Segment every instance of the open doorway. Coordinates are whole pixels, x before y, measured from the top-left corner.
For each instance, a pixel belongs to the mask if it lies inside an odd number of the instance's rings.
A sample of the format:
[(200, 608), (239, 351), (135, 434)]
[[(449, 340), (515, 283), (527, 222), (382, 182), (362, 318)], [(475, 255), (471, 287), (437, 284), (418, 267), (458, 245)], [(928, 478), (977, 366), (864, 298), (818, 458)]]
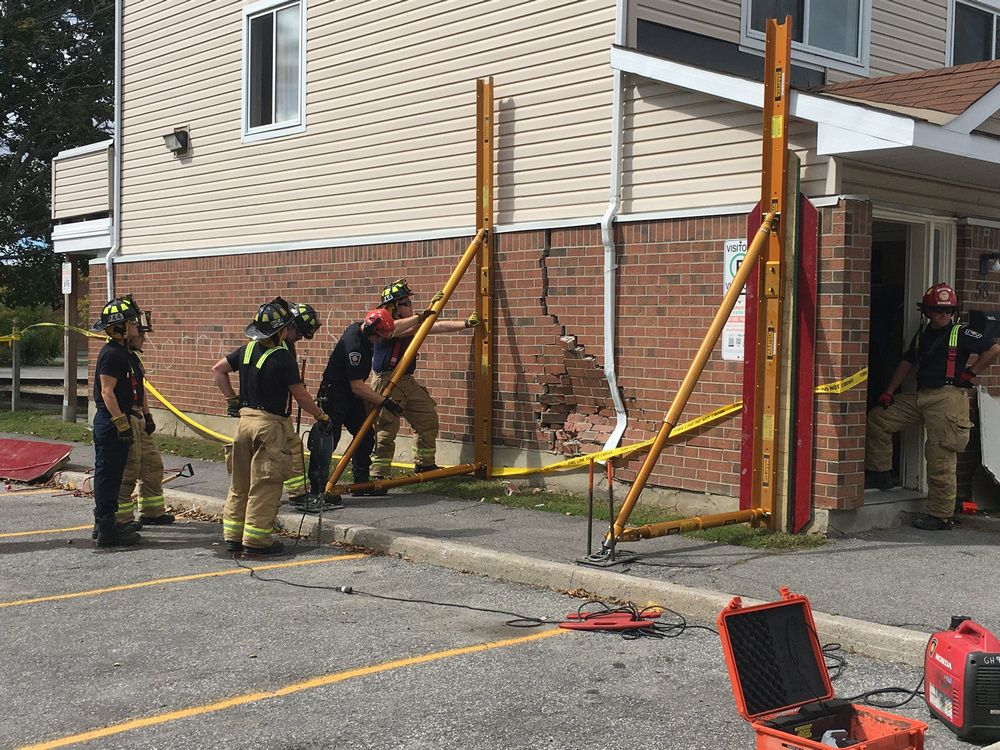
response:
[[(901, 358), (906, 345), (905, 316), (907, 253), (910, 232), (908, 224), (874, 221), (872, 230), (871, 301), (869, 328), (870, 333), (868, 354), (867, 409), (874, 407), (894, 368)], [(901, 435), (897, 433), (893, 438), (894, 446), (892, 470), (895, 483), (899, 486), (901, 475)]]

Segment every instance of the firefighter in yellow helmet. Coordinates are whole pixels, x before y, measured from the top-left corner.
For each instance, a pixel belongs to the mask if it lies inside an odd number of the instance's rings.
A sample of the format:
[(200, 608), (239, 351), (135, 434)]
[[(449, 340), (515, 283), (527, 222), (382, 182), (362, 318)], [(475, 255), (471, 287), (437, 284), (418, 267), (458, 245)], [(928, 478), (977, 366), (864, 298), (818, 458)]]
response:
[[(163, 463), (152, 436), (156, 426), (148, 405), (144, 384), (144, 367), (138, 355), (142, 350), (147, 333), (152, 331), (149, 312), (140, 310), (137, 305), (138, 317), (135, 328), (126, 341), (136, 387), (137, 400), (129, 414), (134, 439), (131, 445), (118, 498), (117, 519), (119, 524), (127, 524), (133, 521), (136, 507), (133, 491), (137, 494), (139, 515), (139, 527), (170, 525), (176, 520), (172, 514), (166, 513), (162, 488), (163, 476)], [(134, 304), (131, 294), (127, 299)]]
[[(228, 551), (267, 555), (280, 554), (283, 550), (282, 542), (272, 539), (274, 524), (279, 508), (283, 481), (290, 475), (292, 458), (289, 446), (294, 438), (289, 435), (289, 394), (318, 422), (312, 429), (323, 431), (330, 418), (319, 408), (302, 383), (294, 356), (285, 341), (293, 321), (290, 311), (281, 304), (269, 302), (260, 306), (254, 319), (246, 328), (248, 342), (217, 362), (212, 369), (214, 382), (227, 400), (230, 409), (238, 406), (240, 419), (234, 440), (227, 453), (227, 467), (231, 476), (231, 484), (223, 514), (224, 537)], [(240, 372), (239, 395), (233, 389), (230, 378), (231, 372)]]
[(138, 400), (133, 365), (128, 353), (127, 339), (135, 334), (139, 312), (137, 307), (126, 298), (117, 298), (109, 301), (103, 308), (99, 319), (92, 327), (92, 331), (104, 333), (109, 339), (99, 353), (95, 369), (94, 397), (96, 408), (93, 424), (95, 462), (93, 483), (95, 504), (94, 515), (96, 545), (102, 547), (137, 545), (141, 538), (136, 524), (118, 525), (116, 519), (119, 492), (131, 444), (135, 437), (128, 416)]
[[(292, 354), (296, 356), (295, 343), (303, 339), (312, 339), (321, 325), (316, 311), (311, 305), (303, 303), (287, 303), (279, 296), (274, 301), (287, 307), (293, 319), (292, 324), (288, 326), (285, 340)], [(294, 422), (289, 415), (292, 441), (289, 446), (292, 456), (293, 467), (290, 475), (284, 482), (284, 487), (290, 498), (301, 497), (306, 490), (306, 468), (304, 464), (304, 453), (301, 439), (295, 428)]]
[[(416, 473), (436, 469), (436, 443), (439, 427), (437, 405), (425, 387), (414, 376), (416, 365), (416, 359), (398, 381), (391, 396), (402, 408), (402, 414), (417, 436), (413, 454)], [(406, 332), (400, 333), (398, 326), (391, 338), (374, 341), (373, 368), (376, 374), (373, 384), (373, 390), (381, 392), (392, 376), (398, 363), (413, 339), (413, 335)], [(376, 478), (388, 478), (391, 474), (391, 467), (395, 451), (395, 441), (400, 425), (400, 416), (384, 409), (380, 412), (376, 425), (376, 443), (373, 453), (371, 473)], [(380, 307), (387, 309), (396, 321), (413, 317), (413, 292), (404, 279), (399, 279), (383, 288)], [(451, 333), (474, 328), (479, 325), (479, 317), (474, 313), (464, 320), (442, 320), (434, 323), (430, 333)]]
[[(868, 413), (866, 433), (865, 488), (888, 490), (895, 486), (892, 471), (892, 434), (912, 425), (924, 424), (927, 435), (925, 449), (928, 483), (927, 512), (911, 524), (921, 530), (945, 530), (952, 527), (957, 493), (956, 467), (957, 455), (967, 446), (972, 425), (967, 394), (977, 377), (985, 371), (1000, 354), (1000, 346), (969, 327), (953, 322), (959, 303), (955, 292), (948, 284), (938, 283), (927, 290), (918, 306), (927, 320), (916, 333), (882, 394), (878, 398), (878, 405)], [(916, 369), (917, 391), (913, 393), (895, 393), (912, 369)], [(975, 358), (969, 366), (968, 361), (974, 353)]]

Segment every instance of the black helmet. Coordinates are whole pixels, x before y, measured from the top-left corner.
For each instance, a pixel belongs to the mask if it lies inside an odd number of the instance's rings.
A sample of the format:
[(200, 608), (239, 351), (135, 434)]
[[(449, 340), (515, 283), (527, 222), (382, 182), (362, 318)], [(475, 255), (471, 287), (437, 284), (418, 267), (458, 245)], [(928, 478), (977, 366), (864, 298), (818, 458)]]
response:
[(413, 296), (413, 292), (409, 287), (405, 278), (400, 278), (384, 288), (381, 294), (381, 298), (380, 307), (385, 307), (402, 299)]
[(304, 303), (293, 303), (290, 308), (291, 315), (295, 326), (300, 335), (307, 339), (312, 339), (315, 333), (317, 332), (321, 325), (315, 310), (311, 305)]
[(280, 330), (293, 322), (292, 315), (287, 306), (281, 298), (276, 299), (260, 306), (254, 319), (245, 329), (246, 336), (253, 340), (265, 340), (277, 334)]
[(134, 307), (137, 315), (136, 320), (139, 332), (143, 334), (154, 331), (151, 324), (151, 312), (140, 308), (134, 299), (133, 295), (129, 294), (123, 298)]
[(139, 309), (130, 296), (110, 300), (104, 307), (98, 320), (90, 329), (94, 332), (99, 332), (111, 329), (118, 333), (124, 335), (124, 325), (131, 320), (138, 320), (140, 315)]

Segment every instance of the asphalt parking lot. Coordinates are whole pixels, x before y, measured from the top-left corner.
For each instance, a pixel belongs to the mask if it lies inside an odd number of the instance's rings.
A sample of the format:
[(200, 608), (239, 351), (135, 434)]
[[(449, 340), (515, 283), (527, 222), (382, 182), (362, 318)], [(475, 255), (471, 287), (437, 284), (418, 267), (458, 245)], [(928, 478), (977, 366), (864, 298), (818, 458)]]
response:
[[(582, 599), (401, 560), (301, 542), (287, 557), (242, 562), (256, 569), (255, 576), (222, 551), (219, 524), (189, 519), (145, 532), (142, 546), (121, 550), (95, 550), (89, 539), (91, 499), (51, 489), (18, 491), (0, 492), (0, 609), (5, 645), (1, 655), (0, 705), (6, 706), (0, 743), (3, 747), (198, 748), (317, 748), (349, 743), (354, 748), (551, 748), (655, 746), (680, 749), (753, 747), (753, 733), (737, 713), (716, 634), (691, 628), (675, 638), (626, 640), (617, 635), (572, 633), (546, 624), (526, 629), (507, 625), (514, 615), (558, 619), (580, 606)], [(916, 686), (920, 670), (851, 657), (843, 677), (834, 684), (840, 696), (887, 685)], [(966, 748), (939, 725), (930, 726), (928, 748)], [(916, 700), (898, 712), (911, 718), (927, 719), (923, 703)]]

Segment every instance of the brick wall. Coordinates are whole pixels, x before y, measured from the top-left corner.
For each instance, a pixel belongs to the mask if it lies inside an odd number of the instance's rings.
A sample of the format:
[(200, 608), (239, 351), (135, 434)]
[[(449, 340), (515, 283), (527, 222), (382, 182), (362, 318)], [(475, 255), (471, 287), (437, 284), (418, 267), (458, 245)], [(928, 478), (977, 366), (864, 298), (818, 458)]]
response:
[[(415, 291), (418, 310), (445, 281), (468, 239), (416, 243), (116, 264), (116, 288), (154, 311), (154, 331), (146, 348), (149, 380), (186, 413), (223, 414), (225, 405), (210, 379), (210, 366), (244, 341), (243, 330), (260, 303), (276, 295), (315, 305), (324, 324), (314, 339), (298, 344), (299, 358), (307, 360), (306, 384), (314, 391), (330, 351), (344, 328), (376, 304), (382, 286), (403, 275)], [(585, 228), (503, 234), (496, 238), (495, 296), (494, 444), (521, 449), (581, 454), (602, 448), (616, 421), (603, 369), (603, 251), (597, 226)], [(616, 230), (619, 255), (616, 359), (620, 386), (630, 421), (623, 443), (636, 443), (656, 434), (722, 297), (724, 240), (745, 237), (746, 217), (741, 215), (623, 225)], [(843, 377), (866, 365), (870, 209), (866, 203), (847, 202), (822, 212), (819, 357), (819, 382)], [(860, 502), (863, 459), (864, 395), (861, 389), (838, 396), (820, 397), (817, 414), (816, 497), (822, 507), (849, 507)], [(655, 485), (727, 495), (738, 494), (741, 418), (737, 416), (668, 444), (650, 481)], [(472, 367), (470, 332), (429, 336), (421, 352), (417, 373), (439, 404), (443, 440), (471, 440)], [(680, 421), (741, 400), (742, 363), (723, 361), (717, 345)], [(472, 309), (474, 288), (471, 273), (459, 286), (444, 317), (465, 317)], [(105, 298), (104, 273), (92, 273), (91, 317), (95, 319)], [(619, 471), (619, 478), (631, 479), (641, 464), (641, 457)]]

